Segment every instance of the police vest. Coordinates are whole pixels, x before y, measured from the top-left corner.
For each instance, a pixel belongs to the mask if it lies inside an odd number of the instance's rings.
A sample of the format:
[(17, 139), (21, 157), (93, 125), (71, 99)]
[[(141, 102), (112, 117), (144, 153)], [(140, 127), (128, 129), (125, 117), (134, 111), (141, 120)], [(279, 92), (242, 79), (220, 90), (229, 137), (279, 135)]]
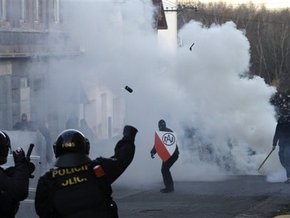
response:
[(82, 211), (87, 214), (91, 212), (93, 216), (103, 212), (107, 207), (110, 200), (111, 186), (107, 184), (104, 173), (100, 165), (93, 167), (88, 164), (80, 166), (69, 168), (62, 168), (52, 169), (50, 172), (51, 179), (54, 183), (52, 192), (54, 192), (52, 201), (54, 209), (54, 213), (60, 215), (60, 217), (64, 216), (70, 216), (70, 217), (74, 214), (80, 214), (77, 216), (81, 216)]

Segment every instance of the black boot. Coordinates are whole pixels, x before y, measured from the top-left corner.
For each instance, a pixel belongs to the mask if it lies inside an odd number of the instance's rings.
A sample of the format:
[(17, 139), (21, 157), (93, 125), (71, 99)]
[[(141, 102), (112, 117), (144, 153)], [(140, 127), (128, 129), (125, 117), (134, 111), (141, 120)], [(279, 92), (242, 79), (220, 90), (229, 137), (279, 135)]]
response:
[(174, 192), (174, 188), (163, 188), (165, 189), (161, 189), (160, 192), (163, 193), (167, 193)]

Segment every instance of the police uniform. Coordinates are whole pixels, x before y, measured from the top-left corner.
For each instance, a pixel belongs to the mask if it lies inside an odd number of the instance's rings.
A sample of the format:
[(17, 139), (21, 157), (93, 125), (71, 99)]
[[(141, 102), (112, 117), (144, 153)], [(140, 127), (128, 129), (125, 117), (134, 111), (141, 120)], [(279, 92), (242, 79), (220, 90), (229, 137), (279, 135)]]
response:
[[(30, 172), (28, 163), (26, 159), (25, 160), (25, 155), (22, 149), (21, 149), (18, 157), (15, 161), (15, 167), (10, 167), (6, 169), (0, 167), (0, 218), (14, 218), (18, 210), (19, 206), (19, 202), (27, 198), (28, 194), (29, 186), (29, 182)], [(10, 144), (10, 140), (8, 135), (2, 131), (0, 131), (0, 165), (7, 163), (7, 158), (9, 147), (11, 150)]]
[[(62, 155), (57, 158), (56, 163), (57, 168), (52, 169), (39, 179), (36, 192), (35, 203), (35, 208), (37, 213), (40, 218), (52, 217), (57, 218), (67, 217), (74, 218), (89, 218), (93, 217), (108, 218), (118, 218), (117, 206), (111, 197), (112, 193), (111, 185), (125, 170), (129, 165), (133, 159), (135, 151), (135, 147), (134, 142), (137, 131), (134, 127), (129, 126), (125, 126), (123, 138), (115, 145), (115, 154), (110, 158), (106, 158), (100, 157), (94, 160), (90, 160), (87, 156), (78, 157), (76, 152), (69, 152), (73, 159), (82, 164), (63, 164), (61, 160)], [(74, 132), (77, 130), (69, 130)], [(65, 144), (63, 141), (61, 144)], [(87, 150), (85, 153), (88, 154)]]
[(19, 202), (27, 198), (28, 194), (29, 184), (29, 171), (27, 165), (23, 163), (15, 167), (11, 167), (5, 170), (0, 167), (0, 193), (1, 191), (0, 198), (0, 218), (10, 218), (15, 217), (15, 215), (18, 210), (19, 206)]

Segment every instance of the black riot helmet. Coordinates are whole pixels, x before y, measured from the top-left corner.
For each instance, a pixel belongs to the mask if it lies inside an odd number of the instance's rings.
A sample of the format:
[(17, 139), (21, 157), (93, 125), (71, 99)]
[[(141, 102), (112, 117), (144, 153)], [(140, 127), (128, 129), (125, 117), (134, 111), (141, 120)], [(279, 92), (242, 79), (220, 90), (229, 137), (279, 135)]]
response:
[(0, 131), (0, 165), (5, 164), (7, 162), (7, 158), (10, 147), (11, 149), (10, 139), (8, 135), (3, 131)]
[(73, 167), (82, 165), (89, 162), (91, 160), (88, 156), (90, 147), (88, 138), (87, 140), (84, 136), (80, 131), (73, 129), (67, 129), (60, 133), (53, 147), (54, 149), (55, 156), (57, 159), (55, 165), (55, 166), (60, 167)]

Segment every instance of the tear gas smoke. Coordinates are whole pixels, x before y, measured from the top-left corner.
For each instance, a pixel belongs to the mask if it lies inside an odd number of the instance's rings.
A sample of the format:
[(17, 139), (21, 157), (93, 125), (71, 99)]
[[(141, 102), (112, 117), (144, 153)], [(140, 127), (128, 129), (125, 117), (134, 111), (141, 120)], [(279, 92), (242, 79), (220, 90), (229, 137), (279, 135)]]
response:
[[(60, 113), (72, 108), (65, 100), (81, 83), (88, 96), (97, 89), (102, 91), (105, 86), (115, 97), (123, 97), (120, 88), (124, 82), (131, 84), (139, 91), (131, 95), (126, 110), (126, 122), (137, 127), (139, 131), (136, 138), (136, 156), (129, 168), (117, 182), (129, 184), (147, 184), (161, 180), (160, 165), (158, 158), (151, 160), (149, 153), (153, 145), (154, 132), (157, 128), (157, 123), (160, 118), (164, 118), (170, 128), (176, 131), (179, 141), (180, 157), (171, 170), (175, 180), (210, 180), (221, 179), (228, 174), (257, 174), (257, 168), (270, 148), (275, 126), (274, 109), (268, 102), (275, 89), (269, 86), (260, 77), (246, 78), (249, 69), (250, 53), (249, 43), (242, 31), (237, 29), (233, 21), (207, 28), (193, 21), (184, 26), (178, 33), (183, 45), (177, 48), (174, 54), (159, 46), (156, 31), (152, 28), (154, 9), (150, 1), (71, 1), (64, 17), (69, 35), (86, 52), (79, 58), (58, 60), (51, 64), (47, 84), (46, 101)], [(92, 147), (91, 157), (111, 155), (116, 137), (110, 143), (97, 147)], [(277, 154), (273, 154), (264, 166), (263, 173), (268, 174), (276, 170), (279, 165), (277, 161)], [(194, 49), (188, 50), (194, 40)]]

